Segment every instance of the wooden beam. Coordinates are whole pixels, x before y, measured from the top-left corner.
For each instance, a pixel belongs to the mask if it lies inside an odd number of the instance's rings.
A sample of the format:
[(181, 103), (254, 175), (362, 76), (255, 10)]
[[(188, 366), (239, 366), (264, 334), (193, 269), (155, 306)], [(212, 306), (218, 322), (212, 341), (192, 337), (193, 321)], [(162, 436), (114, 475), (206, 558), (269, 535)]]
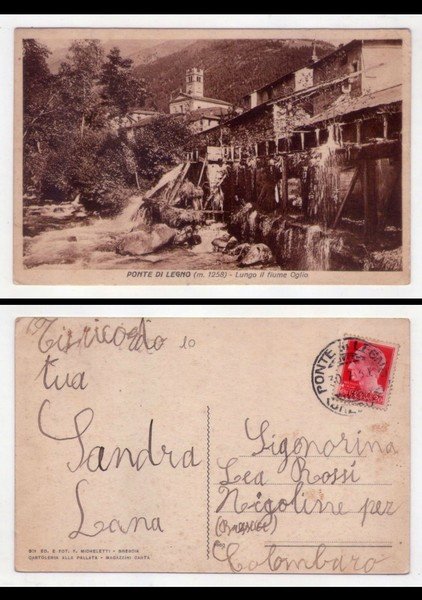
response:
[(368, 241), (372, 240), (377, 234), (378, 221), (377, 204), (376, 172), (376, 164), (375, 160), (366, 159), (363, 164), (363, 181), (364, 203), (364, 210), (365, 224), (364, 229), (365, 239)]
[(354, 188), (357, 181), (360, 176), (361, 169), (360, 165), (358, 165), (353, 175), (347, 191), (343, 199), (335, 217), (333, 224), (333, 228), (336, 228), (340, 219), (346, 204), (352, 193)]
[(181, 187), (186, 176), (190, 166), (189, 162), (186, 163), (186, 164), (179, 175), (179, 176), (174, 183), (173, 187), (170, 192), (167, 199), (167, 203), (170, 205), (177, 195)]
[(363, 145), (360, 150), (358, 156), (359, 159), (373, 159), (390, 158), (395, 156), (399, 156), (401, 152), (401, 143), (397, 140), (384, 141), (386, 142), (370, 143), (367, 145)]
[(203, 162), (200, 174), (198, 181), (197, 186), (201, 186), (200, 185), (205, 168), (207, 161), (207, 159), (206, 158)]
[(288, 169), (287, 162), (288, 164), (288, 159), (286, 155), (281, 155), (282, 179), (282, 189), (280, 206), (281, 212), (285, 213), (288, 203)]

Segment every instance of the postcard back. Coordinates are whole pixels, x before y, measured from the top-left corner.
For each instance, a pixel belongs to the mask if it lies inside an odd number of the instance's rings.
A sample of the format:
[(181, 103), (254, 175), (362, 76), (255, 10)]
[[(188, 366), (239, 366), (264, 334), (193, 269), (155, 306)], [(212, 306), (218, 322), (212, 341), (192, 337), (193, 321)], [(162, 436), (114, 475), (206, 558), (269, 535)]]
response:
[(409, 321), (397, 319), (259, 319), (31, 318), (16, 320), (16, 567), (20, 571), (99, 571), (275, 573), (406, 573), (409, 569)]

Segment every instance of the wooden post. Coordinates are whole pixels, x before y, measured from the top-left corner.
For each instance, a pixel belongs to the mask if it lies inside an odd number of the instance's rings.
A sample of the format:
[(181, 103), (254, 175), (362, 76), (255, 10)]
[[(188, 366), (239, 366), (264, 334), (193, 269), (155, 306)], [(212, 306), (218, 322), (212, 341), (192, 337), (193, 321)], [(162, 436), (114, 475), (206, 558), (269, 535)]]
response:
[(388, 119), (387, 114), (384, 113), (382, 116), (383, 118), (383, 138), (386, 139), (388, 138)]
[(356, 140), (357, 144), (360, 144), (361, 142), (361, 120), (357, 120), (356, 123)]
[(137, 189), (140, 189), (139, 179), (137, 170), (135, 167), (135, 177)]
[(205, 158), (203, 162), (198, 181), (197, 186), (200, 186), (202, 179), (202, 178), (205, 168), (207, 162), (207, 158)]
[(360, 168), (359, 164), (353, 175), (347, 191), (341, 203), (334, 220), (333, 224), (333, 228), (336, 228), (340, 219), (345, 206), (352, 193), (356, 183), (360, 175)]
[(307, 166), (302, 169), (301, 187), (302, 205), (303, 214), (307, 217), (309, 216), (309, 190), (310, 172), (310, 168), (311, 167)]
[(377, 204), (376, 172), (376, 161), (365, 159), (363, 166), (363, 181), (364, 203), (364, 208), (365, 226), (364, 230), (365, 234), (365, 239), (368, 241), (372, 240), (376, 236), (378, 223)]
[(281, 157), (282, 175), (282, 188), (280, 208), (282, 213), (285, 213), (287, 208), (288, 202), (288, 166), (287, 168), (288, 158), (286, 154)]

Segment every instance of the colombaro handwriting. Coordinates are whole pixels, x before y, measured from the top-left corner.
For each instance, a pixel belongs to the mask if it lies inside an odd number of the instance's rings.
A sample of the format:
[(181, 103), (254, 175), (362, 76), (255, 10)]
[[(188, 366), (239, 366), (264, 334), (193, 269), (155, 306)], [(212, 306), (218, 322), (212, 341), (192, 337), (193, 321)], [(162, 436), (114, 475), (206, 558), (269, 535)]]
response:
[(343, 554), (329, 555), (330, 549), (323, 544), (312, 550), (311, 556), (307, 558), (303, 557), (293, 558), (279, 553), (275, 544), (265, 548), (266, 553), (263, 559), (255, 560), (240, 559), (238, 554), (241, 547), (240, 543), (224, 543), (216, 540), (212, 549), (213, 556), (218, 562), (227, 563), (231, 571), (235, 573), (256, 571), (259, 567), (266, 567), (272, 572), (295, 572), (315, 570), (330, 573), (371, 573), (377, 565), (387, 560), (390, 556), (385, 556), (378, 558), (372, 556), (363, 558), (353, 552), (347, 557)]

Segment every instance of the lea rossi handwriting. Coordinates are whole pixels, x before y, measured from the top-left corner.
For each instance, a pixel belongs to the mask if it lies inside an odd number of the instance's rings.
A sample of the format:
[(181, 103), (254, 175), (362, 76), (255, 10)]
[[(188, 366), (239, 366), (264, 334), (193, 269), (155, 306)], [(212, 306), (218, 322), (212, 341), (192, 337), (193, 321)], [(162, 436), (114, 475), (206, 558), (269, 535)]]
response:
[(79, 456), (78, 460), (73, 463), (68, 462), (67, 467), (72, 473), (84, 468), (91, 472), (101, 471), (105, 472), (111, 469), (119, 469), (123, 464), (140, 472), (146, 466), (157, 467), (166, 464), (174, 469), (181, 468), (186, 469), (198, 467), (202, 461), (196, 459), (194, 446), (178, 453), (168, 448), (165, 444), (155, 443), (154, 436), (154, 420), (150, 419), (147, 446), (136, 450), (132, 450), (126, 447), (122, 448), (118, 446), (111, 451), (98, 444), (90, 449), (85, 449), (84, 436), (92, 425), (95, 417), (93, 409), (88, 407), (78, 412), (73, 419), (73, 431), (68, 435), (60, 435), (50, 432), (45, 423), (45, 411), (51, 404), (49, 400), (44, 400), (40, 408), (38, 416), (38, 426), (41, 434), (52, 440), (63, 442), (72, 441), (77, 442), (76, 446)]
[(149, 336), (150, 320), (141, 317), (138, 325), (128, 330), (121, 324), (114, 326), (107, 324), (101, 326), (97, 325), (93, 327), (86, 325), (80, 330), (74, 331), (63, 325), (61, 320), (57, 318), (32, 318), (25, 332), (29, 335), (37, 337), (38, 350), (42, 353), (48, 353), (53, 350), (66, 354), (71, 350), (79, 350), (88, 348), (92, 346), (105, 344), (113, 347), (124, 348), (130, 351), (139, 352), (144, 350), (150, 353), (157, 352), (163, 348), (167, 338), (160, 335)]

